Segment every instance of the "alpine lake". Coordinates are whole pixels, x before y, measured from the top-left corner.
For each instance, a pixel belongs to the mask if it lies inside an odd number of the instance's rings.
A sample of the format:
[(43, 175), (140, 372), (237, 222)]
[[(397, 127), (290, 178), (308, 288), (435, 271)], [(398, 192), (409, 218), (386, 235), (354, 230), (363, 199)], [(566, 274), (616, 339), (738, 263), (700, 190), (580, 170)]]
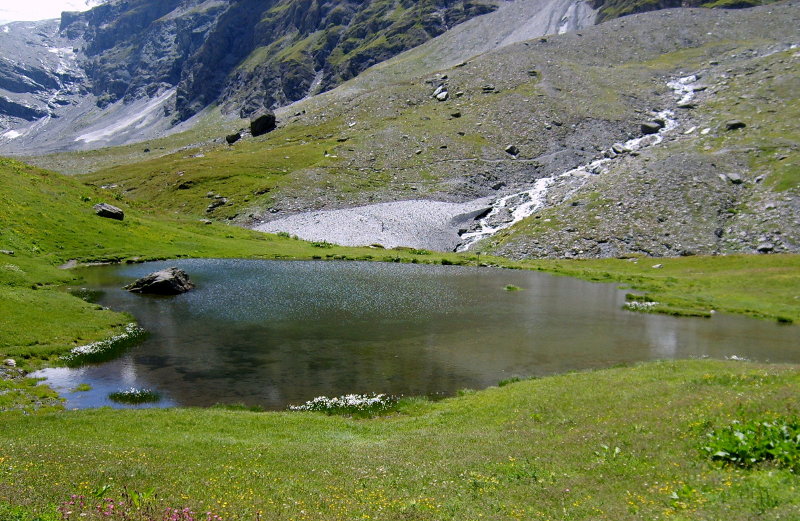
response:
[[(240, 404), (280, 410), (322, 395), (331, 397), (352, 393), (384, 393), (400, 396), (445, 397), (464, 389), (482, 389), (513, 377), (529, 377), (614, 366), (650, 360), (700, 357), (745, 359), (769, 362), (800, 362), (799, 328), (745, 317), (716, 314), (710, 319), (665, 316), (624, 310), (625, 291), (613, 286), (529, 271), (433, 265), (350, 262), (197, 259), (82, 268), (81, 273), (98, 304), (133, 315), (149, 337), (110, 362), (74, 368), (50, 368), (35, 373), (63, 395), (67, 408), (127, 407), (109, 400), (109, 393), (133, 387), (158, 391), (161, 401), (135, 407), (206, 406), (217, 404)], [(183, 268), (198, 287), (188, 293), (170, 297), (131, 294), (121, 287), (151, 272), (171, 266)], [(88, 392), (73, 391), (80, 383), (92, 386)]]

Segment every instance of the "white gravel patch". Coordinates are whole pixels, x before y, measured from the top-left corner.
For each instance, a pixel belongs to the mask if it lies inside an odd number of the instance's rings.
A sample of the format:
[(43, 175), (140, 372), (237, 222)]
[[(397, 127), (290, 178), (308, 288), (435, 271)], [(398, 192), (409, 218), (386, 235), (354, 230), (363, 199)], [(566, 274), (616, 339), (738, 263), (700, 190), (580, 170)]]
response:
[(464, 203), (455, 203), (421, 200), (417, 200), (383, 203), (346, 209), (306, 212), (275, 220), (255, 226), (256, 230), (270, 233), (285, 232), (310, 241), (323, 241), (346, 246), (361, 246), (379, 244), (387, 248), (402, 246), (440, 251), (453, 251), (460, 241), (459, 230), (467, 228), (476, 216), (489, 209), (489, 199), (480, 199)]

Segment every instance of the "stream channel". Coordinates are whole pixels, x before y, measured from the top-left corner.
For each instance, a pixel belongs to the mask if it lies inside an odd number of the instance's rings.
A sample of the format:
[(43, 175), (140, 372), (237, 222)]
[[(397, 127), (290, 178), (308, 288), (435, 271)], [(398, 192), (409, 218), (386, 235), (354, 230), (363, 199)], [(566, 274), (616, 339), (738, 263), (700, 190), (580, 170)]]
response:
[[(313, 262), (204, 259), (86, 268), (81, 273), (90, 289), (100, 291), (99, 304), (132, 314), (150, 337), (113, 361), (74, 369), (52, 368), (36, 372), (67, 399), (67, 408), (108, 406), (123, 407), (108, 400), (108, 393), (132, 387), (154, 389), (164, 398), (154, 406), (209, 406), (217, 403), (258, 405), (268, 409), (284, 409), (321, 395), (334, 396), (350, 393), (388, 393), (398, 395), (449, 396), (464, 388), (482, 389), (514, 376), (539, 376), (648, 360), (701, 357), (747, 359), (776, 362), (800, 362), (800, 328), (743, 317), (718, 314), (711, 319), (679, 318), (623, 310), (625, 293), (614, 285), (593, 283), (535, 272), (451, 266), (352, 262)], [(145, 296), (122, 291), (121, 286), (155, 270), (175, 265), (186, 270), (198, 288), (175, 298)], [(91, 392), (72, 392), (81, 383), (90, 384)], [(522, 289), (508, 292), (506, 285)]]

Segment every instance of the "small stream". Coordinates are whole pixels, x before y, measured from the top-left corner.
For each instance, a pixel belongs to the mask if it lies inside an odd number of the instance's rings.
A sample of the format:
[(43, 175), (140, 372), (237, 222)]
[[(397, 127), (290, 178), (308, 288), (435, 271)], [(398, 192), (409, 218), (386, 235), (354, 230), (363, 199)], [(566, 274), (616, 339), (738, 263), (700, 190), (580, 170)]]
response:
[[(602, 153), (603, 157), (560, 174), (538, 179), (530, 189), (502, 197), (493, 202), (490, 211), (482, 218), (478, 220), (473, 230), (461, 234), (461, 242), (455, 251), (464, 252), (477, 242), (491, 236), (504, 229), (508, 228), (539, 211), (548, 203), (548, 193), (556, 186), (568, 188), (564, 191), (563, 201), (567, 199), (585, 184), (586, 180), (592, 176), (606, 173), (608, 164), (624, 154), (654, 146), (662, 142), (665, 134), (677, 128), (678, 123), (672, 110), (663, 110), (655, 115), (652, 119), (663, 123), (663, 127), (656, 133), (642, 136), (613, 146)], [(697, 76), (691, 75), (667, 82), (667, 86), (673, 90), (677, 105), (689, 103), (693, 99), (696, 86)]]

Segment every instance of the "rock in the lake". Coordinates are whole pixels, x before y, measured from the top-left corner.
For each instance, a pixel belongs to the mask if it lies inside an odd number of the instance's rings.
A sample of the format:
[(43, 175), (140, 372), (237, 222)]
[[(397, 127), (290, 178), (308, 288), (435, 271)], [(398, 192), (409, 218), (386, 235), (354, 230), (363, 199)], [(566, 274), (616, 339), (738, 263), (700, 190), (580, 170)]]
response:
[(124, 219), (124, 213), (121, 209), (109, 204), (105, 203), (99, 203), (92, 208), (95, 210), (96, 215), (101, 217), (115, 219), (120, 221)]
[(663, 122), (659, 120), (655, 120), (642, 123), (640, 127), (642, 133), (646, 135), (658, 133), (664, 126)]
[(276, 116), (271, 110), (263, 110), (252, 119), (251, 118), (250, 128), (252, 136), (256, 137), (267, 133), (275, 129), (277, 125)]
[(725, 123), (725, 127), (727, 131), (734, 130), (744, 128), (746, 127), (746, 124), (740, 120), (730, 120)]
[(186, 292), (194, 288), (194, 284), (190, 281), (188, 275), (181, 269), (175, 267), (171, 267), (166, 269), (155, 272), (139, 279), (123, 288), (131, 292), (164, 295), (174, 295)]

